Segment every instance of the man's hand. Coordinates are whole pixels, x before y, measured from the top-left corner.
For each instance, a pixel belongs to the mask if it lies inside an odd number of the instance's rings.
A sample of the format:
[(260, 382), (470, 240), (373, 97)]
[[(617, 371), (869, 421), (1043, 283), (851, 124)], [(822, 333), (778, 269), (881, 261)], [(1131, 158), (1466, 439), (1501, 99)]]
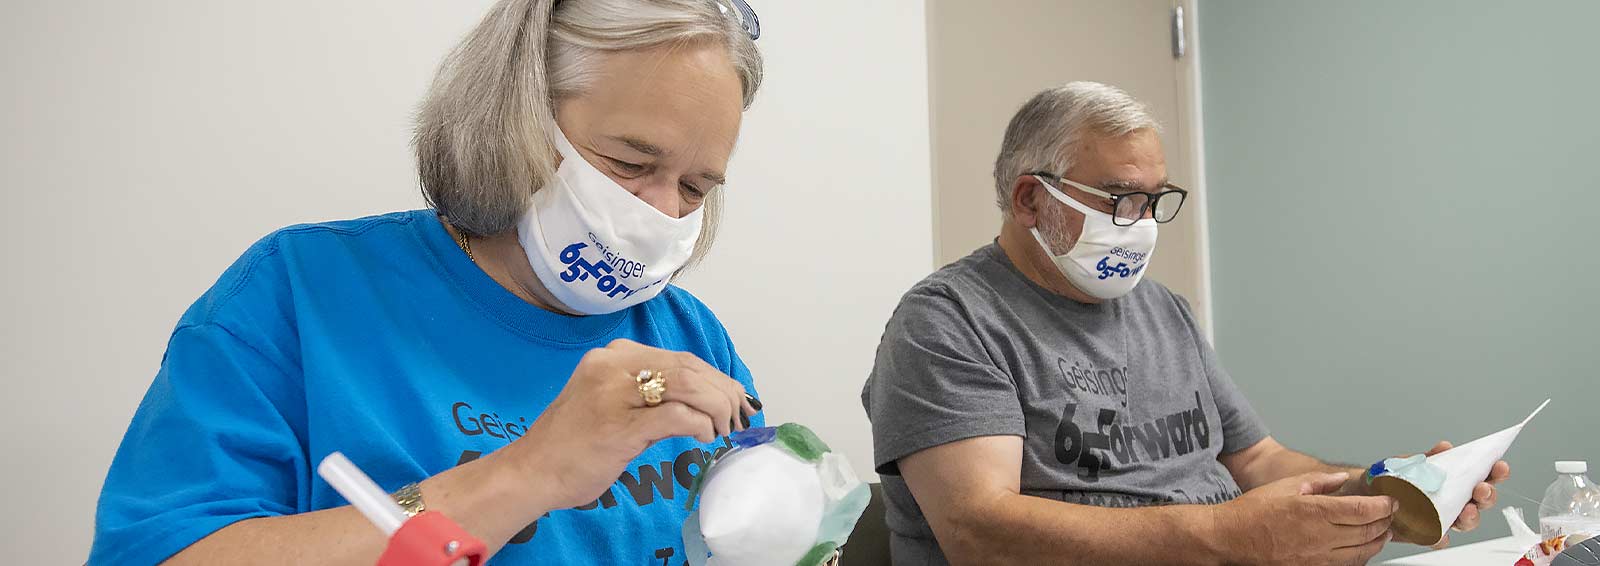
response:
[[(1506, 461), (1498, 461), (1492, 466), (1487, 478), (1475, 486), (1470, 501), (1465, 505), (1451, 529), (1460, 532), (1471, 531), (1479, 526), (1482, 513), (1495, 505), (1498, 497), (1496, 486), (1510, 477), (1510, 467)], [(1365, 495), (1371, 492), (1363, 477), (1357, 476), (1349, 482), (1340, 494)], [(1448, 441), (1441, 441), (1424, 454), (1430, 457), (1450, 449), (1454, 446)], [(1449, 545), (1448, 529), (1443, 538), (1430, 548), (1441, 549)], [(1397, 457), (1403, 458), (1412, 456), (1408, 454)]]
[(1270, 565), (1287, 564), (1337, 566), (1366, 564), (1391, 538), (1389, 527), (1398, 503), (1391, 498), (1380, 496), (1332, 496), (1349, 478), (1349, 473), (1308, 473), (1269, 483), (1215, 509), (1215, 517), (1220, 538), (1232, 548), (1228, 559), (1239, 563)]
[[(1474, 487), (1471, 499), (1464, 507), (1451, 528), (1463, 533), (1479, 527), (1482, 512), (1494, 506), (1498, 497), (1496, 486), (1510, 477), (1510, 465), (1503, 460), (1495, 463), (1492, 467), (1487, 478)], [(1424, 454), (1431, 457), (1454, 447), (1450, 442), (1442, 440)], [(1442, 548), (1448, 545), (1449, 537), (1447, 532), (1442, 540), (1432, 548)]]

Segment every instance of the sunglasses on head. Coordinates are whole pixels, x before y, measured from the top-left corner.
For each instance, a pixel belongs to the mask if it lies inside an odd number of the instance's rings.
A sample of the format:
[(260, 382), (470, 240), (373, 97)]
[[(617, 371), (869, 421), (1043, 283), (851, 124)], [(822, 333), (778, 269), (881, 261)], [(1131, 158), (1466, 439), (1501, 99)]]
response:
[[(758, 16), (745, 0), (726, 0), (733, 5), (733, 9), (737, 11), (736, 15), (741, 25), (753, 40), (759, 39), (760, 35), (760, 26)], [(724, 14), (728, 13), (729, 9), (728, 5), (719, 1), (718, 4)]]

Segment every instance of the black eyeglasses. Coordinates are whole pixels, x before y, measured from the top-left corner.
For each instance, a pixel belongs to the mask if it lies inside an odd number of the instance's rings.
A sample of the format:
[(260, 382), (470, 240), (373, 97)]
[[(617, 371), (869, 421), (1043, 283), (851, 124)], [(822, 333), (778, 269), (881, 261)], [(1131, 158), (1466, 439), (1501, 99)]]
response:
[[(1090, 186), (1075, 182), (1060, 176), (1044, 172), (1035, 172), (1030, 174), (1053, 182), (1065, 184), (1095, 196), (1107, 199), (1111, 202), (1113, 210), (1113, 224), (1119, 226), (1130, 226), (1144, 218), (1146, 213), (1152, 211), (1152, 218), (1159, 223), (1167, 223), (1174, 219), (1186, 199), (1187, 191), (1171, 183), (1160, 186), (1160, 191), (1154, 193), (1137, 191), (1115, 194)], [(1058, 188), (1045, 183), (1050, 190), (1060, 192)], [(1072, 198), (1064, 194), (1060, 194), (1060, 198)]]

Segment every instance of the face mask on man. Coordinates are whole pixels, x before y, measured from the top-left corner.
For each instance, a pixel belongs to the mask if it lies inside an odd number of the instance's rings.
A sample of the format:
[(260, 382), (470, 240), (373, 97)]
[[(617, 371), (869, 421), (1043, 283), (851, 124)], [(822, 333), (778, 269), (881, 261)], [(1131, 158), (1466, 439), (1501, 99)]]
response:
[(672, 218), (640, 199), (590, 164), (557, 128), (554, 141), (563, 160), (547, 185), (535, 193), (518, 226), (518, 238), (538, 278), (558, 301), (576, 314), (590, 315), (611, 313), (649, 300), (664, 290), (670, 277), (689, 261), (702, 228), (703, 207), (680, 218)]
[(1084, 215), (1083, 229), (1074, 246), (1063, 254), (1056, 254), (1040, 234), (1037, 226), (1029, 230), (1061, 273), (1077, 288), (1094, 297), (1104, 300), (1114, 299), (1130, 292), (1141, 280), (1155, 250), (1158, 232), (1157, 221), (1151, 218), (1143, 218), (1128, 226), (1116, 226), (1112, 215), (1089, 207), (1064, 194), (1042, 178), (1034, 176), (1052, 197)]

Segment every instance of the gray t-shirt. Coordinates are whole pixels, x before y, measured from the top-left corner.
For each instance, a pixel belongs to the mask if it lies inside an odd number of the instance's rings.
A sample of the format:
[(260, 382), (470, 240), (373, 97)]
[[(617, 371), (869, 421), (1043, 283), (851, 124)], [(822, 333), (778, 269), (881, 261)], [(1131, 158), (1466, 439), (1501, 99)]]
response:
[(898, 459), (937, 445), (980, 436), (1012, 435), (1025, 437), (1020, 482), (1022, 494), (1066, 502), (1106, 507), (1220, 503), (1241, 495), (1238, 486), (1216, 457), (1252, 446), (1269, 434), (1264, 424), (1217, 361), (1214, 351), (1202, 338), (1185, 300), (1147, 278), (1125, 297), (1089, 306), (1055, 294), (1025, 278), (997, 245), (991, 244), (929, 276), (905, 294), (886, 328), (861, 399), (872, 423), (877, 471), (882, 475), (894, 561), (898, 565), (948, 564), (918, 506), (897, 470)]

